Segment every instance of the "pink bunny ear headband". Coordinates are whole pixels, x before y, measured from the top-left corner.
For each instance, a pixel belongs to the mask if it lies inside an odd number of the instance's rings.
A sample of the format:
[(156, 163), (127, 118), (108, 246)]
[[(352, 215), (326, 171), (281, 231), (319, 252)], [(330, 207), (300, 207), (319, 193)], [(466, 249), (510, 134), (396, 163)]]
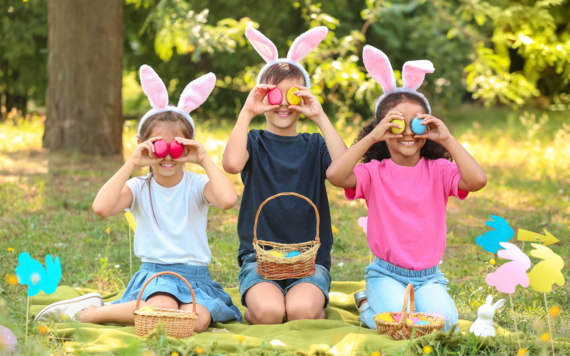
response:
[(195, 125), (189, 113), (197, 108), (204, 103), (211, 93), (215, 86), (216, 82), (216, 77), (213, 73), (209, 73), (200, 77), (189, 83), (183, 91), (181, 95), (177, 106), (172, 106), (168, 105), (168, 93), (165, 85), (155, 71), (149, 65), (142, 65), (140, 69), (140, 75), (142, 88), (149, 100), (152, 107), (142, 118), (139, 123), (138, 134), (140, 137), (140, 130), (144, 123), (149, 117), (162, 112), (170, 111), (175, 112), (185, 117), (195, 131)]
[(381, 86), (384, 92), (377, 101), (375, 108), (375, 114), (378, 109), (380, 102), (390, 95), (395, 93), (406, 92), (411, 93), (421, 98), (424, 102), (428, 110), (428, 114), (431, 114), (431, 108), (428, 101), (422, 93), (416, 91), (421, 85), (425, 78), (425, 73), (433, 73), (435, 70), (431, 61), (427, 60), (423, 60), (409, 61), (404, 64), (402, 73), (403, 83), (403, 87), (397, 87), (394, 73), (388, 58), (383, 52), (376, 48), (366, 44), (363, 50), (363, 61), (366, 68), (370, 74)]
[(257, 84), (260, 84), (261, 79), (265, 70), (275, 64), (280, 63), (288, 63), (293, 65), (300, 69), (304, 76), (306, 87), (310, 88), (310, 80), (307, 72), (298, 62), (319, 45), (326, 36), (328, 31), (326, 27), (322, 26), (314, 28), (304, 33), (295, 39), (288, 53), (287, 58), (278, 58), (278, 54), (277, 49), (273, 42), (261, 33), (249, 25), (246, 29), (245, 34), (255, 49), (267, 63), (261, 70), (257, 78)]

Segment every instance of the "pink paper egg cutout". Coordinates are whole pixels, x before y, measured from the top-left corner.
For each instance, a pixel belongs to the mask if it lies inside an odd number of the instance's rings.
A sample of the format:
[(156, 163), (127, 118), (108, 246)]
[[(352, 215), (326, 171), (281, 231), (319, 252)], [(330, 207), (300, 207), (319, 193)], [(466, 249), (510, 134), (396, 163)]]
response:
[(159, 158), (163, 158), (167, 155), (168, 151), (168, 147), (166, 143), (162, 140), (157, 140), (159, 141), (155, 141), (154, 143), (155, 153), (154, 151), (155, 156)]
[(9, 329), (5, 327), (0, 325), (0, 352), (3, 350), (10, 352), (14, 350), (17, 344), (17, 339), (13, 332)]
[(283, 96), (281, 92), (278, 88), (273, 88), (275, 89), (270, 90), (267, 95), (269, 103), (272, 105), (278, 105), (281, 103), (282, 99)]
[(170, 156), (174, 159), (177, 159), (182, 156), (184, 150), (184, 146), (178, 143), (178, 142), (174, 140), (170, 142), (169, 147)]

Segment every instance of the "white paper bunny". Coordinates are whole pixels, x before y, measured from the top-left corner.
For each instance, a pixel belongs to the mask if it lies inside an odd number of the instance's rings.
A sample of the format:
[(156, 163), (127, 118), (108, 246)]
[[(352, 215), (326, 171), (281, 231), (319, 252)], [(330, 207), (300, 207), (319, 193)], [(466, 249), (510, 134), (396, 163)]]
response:
[(469, 331), (477, 336), (484, 337), (495, 336), (495, 329), (493, 323), (493, 318), (496, 310), (500, 308), (505, 304), (505, 300), (501, 299), (493, 305), (491, 305), (493, 298), (490, 294), (487, 296), (486, 303), (481, 306), (478, 310), (478, 317), (472, 325), (469, 330)]

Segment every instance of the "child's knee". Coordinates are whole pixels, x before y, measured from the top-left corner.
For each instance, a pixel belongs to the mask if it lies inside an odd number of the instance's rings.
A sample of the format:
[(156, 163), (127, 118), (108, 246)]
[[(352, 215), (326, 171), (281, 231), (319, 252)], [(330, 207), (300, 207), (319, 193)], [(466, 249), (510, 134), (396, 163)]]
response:
[(248, 308), (249, 311), (254, 318), (257, 323), (262, 324), (280, 324), (283, 322), (283, 318), (285, 314), (285, 307), (283, 304), (270, 301), (265, 302), (257, 303), (254, 307)]
[(287, 320), (290, 321), (295, 320), (310, 319), (314, 319), (318, 318), (321, 314), (323, 310), (324, 305), (320, 303), (315, 303), (310, 300), (306, 300), (303, 302), (299, 301), (293, 302), (288, 301), (286, 308)]
[(147, 304), (154, 308), (163, 309), (170, 309), (177, 310), (179, 307), (178, 303), (174, 298), (163, 296), (155, 296), (157, 297), (152, 297), (148, 299), (147, 300)]

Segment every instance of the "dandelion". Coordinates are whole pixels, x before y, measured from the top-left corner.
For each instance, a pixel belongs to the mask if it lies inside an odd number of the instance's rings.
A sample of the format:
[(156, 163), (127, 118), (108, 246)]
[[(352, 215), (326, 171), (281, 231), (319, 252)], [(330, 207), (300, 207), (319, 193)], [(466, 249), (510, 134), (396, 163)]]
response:
[(204, 351), (205, 350), (201, 347), (199, 347), (196, 349), (196, 353), (198, 354), (202, 354)]
[(528, 349), (524, 348), (522, 348), (517, 351), (517, 356), (526, 356), (528, 351)]
[(14, 249), (10, 247), (11, 248), (7, 248), (8, 251), (10, 252), (14, 252)]
[(171, 356), (179, 356), (179, 353), (177, 352), (173, 352), (172, 351)]
[(424, 354), (431, 354), (433, 350), (433, 348), (431, 346), (427, 345), (428, 346), (424, 346), (423, 350)]
[(554, 307), (551, 307), (549, 312), (552, 317), (557, 317), (560, 313), (560, 307), (556, 306), (552, 306)]
[(39, 333), (43, 335), (47, 334), (49, 330), (48, 329), (45, 325), (41, 325), (38, 329)]
[(6, 274), (6, 280), (8, 284), (12, 285), (16, 285), (18, 284), (18, 280), (17, 276), (13, 275)]
[(245, 337), (243, 336), (239, 336), (237, 337), (238, 341), (243, 342), (245, 341)]
[(489, 262), (490, 262), (491, 265), (495, 265), (496, 263), (495, 259), (491, 258)]
[(110, 228), (109, 226), (106, 230), (106, 233), (109, 234), (110, 234), (111, 229)]
[(541, 335), (541, 340), (545, 342), (549, 341), (550, 339), (550, 334), (547, 332), (546, 332)]
[(377, 351), (375, 351), (371, 353), (371, 356), (381, 356), (381, 353)]

